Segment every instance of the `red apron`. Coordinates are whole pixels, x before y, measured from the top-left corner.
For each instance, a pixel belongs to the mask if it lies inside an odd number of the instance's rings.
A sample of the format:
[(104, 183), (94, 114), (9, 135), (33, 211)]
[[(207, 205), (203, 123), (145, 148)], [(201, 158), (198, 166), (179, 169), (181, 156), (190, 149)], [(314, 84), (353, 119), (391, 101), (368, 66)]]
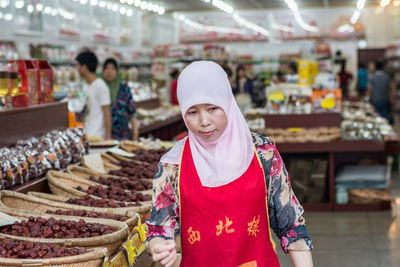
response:
[(266, 199), (267, 195), (264, 174), (260, 161), (256, 152), (248, 169), (240, 178), (226, 185), (214, 188), (202, 186), (194, 165), (189, 143), (187, 139), (182, 154), (179, 175), (180, 212), (182, 255), (181, 267), (214, 267), (239, 267), (275, 267), (280, 266), (275, 250), (275, 245), (270, 234), (269, 220)]

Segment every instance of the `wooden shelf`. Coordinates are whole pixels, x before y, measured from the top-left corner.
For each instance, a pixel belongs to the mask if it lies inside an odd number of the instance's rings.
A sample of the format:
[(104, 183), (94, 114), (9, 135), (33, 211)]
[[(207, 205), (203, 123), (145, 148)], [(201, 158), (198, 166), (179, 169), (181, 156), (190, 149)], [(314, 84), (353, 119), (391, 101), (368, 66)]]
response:
[(143, 136), (152, 135), (156, 138), (160, 138), (162, 140), (171, 140), (178, 134), (185, 130), (185, 126), (181, 115), (176, 115), (164, 121), (159, 121), (154, 123), (150, 125), (144, 126), (139, 128), (139, 132), (140, 136)]
[(20, 185), (10, 188), (10, 190), (22, 193), (26, 193), (30, 191), (42, 192), (47, 193), (51, 193), (50, 189), (48, 185), (46, 177), (41, 177), (29, 181), (28, 183)]
[(160, 98), (158, 98), (147, 99), (149, 100), (140, 101), (136, 102), (136, 107), (139, 108), (150, 109), (154, 109), (160, 106), (159, 99)]
[(310, 114), (268, 114), (264, 116), (266, 128), (284, 128), (299, 127), (303, 128), (324, 127), (336, 127), (340, 128), (341, 120), (341, 113), (312, 113)]
[(32, 106), (28, 107), (14, 108), (0, 111), (0, 147), (7, 146), (19, 140), (40, 136), (53, 130), (64, 130), (68, 128), (68, 104), (65, 102), (57, 102), (53, 103)]
[(278, 150), (282, 153), (317, 153), (340, 152), (381, 152), (385, 151), (385, 142), (379, 141), (332, 141), (334, 142), (316, 143), (318, 142), (296, 143), (287, 143), (277, 144)]
[(334, 211), (373, 211), (390, 210), (391, 208), (391, 203), (389, 202), (382, 202), (378, 203), (374, 203), (358, 204), (351, 203), (345, 204), (334, 204)]
[(331, 211), (332, 209), (332, 204), (330, 203), (302, 203), (303, 209), (304, 207), (305, 212), (314, 212)]

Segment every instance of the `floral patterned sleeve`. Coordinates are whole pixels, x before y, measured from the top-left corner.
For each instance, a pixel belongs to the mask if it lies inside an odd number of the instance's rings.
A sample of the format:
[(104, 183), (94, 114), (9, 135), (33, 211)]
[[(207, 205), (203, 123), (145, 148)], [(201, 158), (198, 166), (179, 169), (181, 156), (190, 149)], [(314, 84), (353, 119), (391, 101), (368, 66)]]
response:
[(178, 176), (178, 165), (159, 162), (157, 170), (153, 182), (153, 204), (151, 213), (151, 217), (147, 221), (148, 230), (147, 241), (149, 241), (155, 237), (161, 237), (165, 239), (174, 239), (175, 234), (179, 229), (179, 200), (177, 184)]
[(259, 136), (258, 139), (261, 140), (262, 145), (257, 146), (257, 150), (264, 169), (266, 180), (268, 187), (268, 202), (270, 225), (281, 241), (281, 247), (286, 254), (291, 250), (312, 250), (312, 242), (305, 224), (305, 220), (303, 216), (304, 209), (298, 201), (292, 189), (289, 177), (281, 157), (275, 145), (265, 138)]

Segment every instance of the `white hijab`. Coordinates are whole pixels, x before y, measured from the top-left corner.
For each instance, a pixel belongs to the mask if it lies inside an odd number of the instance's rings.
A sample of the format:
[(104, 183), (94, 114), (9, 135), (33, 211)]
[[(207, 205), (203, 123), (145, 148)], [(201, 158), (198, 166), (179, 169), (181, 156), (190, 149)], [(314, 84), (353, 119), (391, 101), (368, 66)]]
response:
[[(225, 185), (239, 178), (248, 168), (254, 156), (254, 147), (251, 134), (247, 124), (234, 98), (228, 78), (224, 70), (216, 63), (209, 61), (198, 61), (192, 63), (185, 68), (180, 75), (178, 81), (177, 95), (184, 121), (187, 110), (191, 107), (198, 104), (212, 104), (221, 107), (227, 116), (228, 122), (224, 131), (218, 139), (212, 142), (204, 141), (199, 137), (189, 130), (189, 141), (194, 164), (203, 186), (212, 187), (217, 187)], [(179, 162), (180, 153), (184, 144), (185, 140), (183, 140), (173, 149), (165, 155), (161, 161), (169, 161), (175, 163)]]

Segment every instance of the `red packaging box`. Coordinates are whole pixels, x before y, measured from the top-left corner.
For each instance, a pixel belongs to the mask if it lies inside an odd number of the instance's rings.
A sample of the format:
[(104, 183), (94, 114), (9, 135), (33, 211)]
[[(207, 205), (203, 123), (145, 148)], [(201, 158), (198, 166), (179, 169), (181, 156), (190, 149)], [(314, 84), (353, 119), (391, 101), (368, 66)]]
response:
[(16, 60), (10, 62), (16, 62), (18, 65), (18, 72), (20, 76), (21, 80), (19, 86), (20, 95), (13, 97), (12, 101), (13, 107), (23, 107), (38, 104), (38, 77), (36, 69), (31, 60)]
[(48, 103), (54, 102), (53, 75), (53, 71), (49, 63), (45, 60), (34, 60), (33, 63), (36, 68), (38, 76), (39, 101), (39, 104)]

